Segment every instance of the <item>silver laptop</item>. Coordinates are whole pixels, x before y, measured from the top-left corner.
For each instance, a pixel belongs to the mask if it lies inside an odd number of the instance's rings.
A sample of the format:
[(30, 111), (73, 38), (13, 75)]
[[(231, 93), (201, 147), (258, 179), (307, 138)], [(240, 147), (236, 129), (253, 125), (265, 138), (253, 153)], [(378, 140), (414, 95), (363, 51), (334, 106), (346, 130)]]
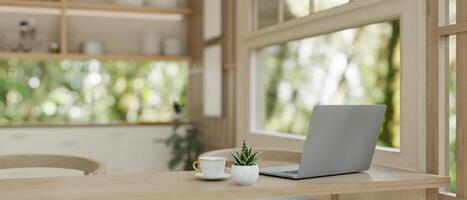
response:
[(324, 176), (358, 172), (368, 170), (370, 167), (377, 140), (386, 109), (386, 105), (319, 105), (314, 107), (309, 132), (305, 142), (300, 164), (292, 165), (261, 168), (260, 173), (265, 175), (269, 175), (293, 179), (299, 179)]

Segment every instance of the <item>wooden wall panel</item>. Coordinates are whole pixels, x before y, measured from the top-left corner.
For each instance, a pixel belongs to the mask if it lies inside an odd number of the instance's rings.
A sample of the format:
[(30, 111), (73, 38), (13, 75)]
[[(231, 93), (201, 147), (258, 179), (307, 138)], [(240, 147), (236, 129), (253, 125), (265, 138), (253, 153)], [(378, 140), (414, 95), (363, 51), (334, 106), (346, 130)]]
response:
[[(427, 172), (429, 173), (438, 174), (439, 162), (439, 143), (438, 145), (439, 115), (438, 109), (439, 103), (439, 87), (438, 64), (439, 60), (438, 43), (439, 39), (437, 34), (438, 22), (438, 12), (439, 4), (438, 0), (428, 0), (427, 3), (427, 45), (427, 60), (426, 81), (427, 85), (426, 94), (427, 107), (426, 116), (426, 129), (427, 133), (426, 140), (426, 160)], [(437, 199), (438, 193), (438, 189), (429, 189), (426, 195), (427, 200), (433, 200)]]
[[(215, 149), (228, 148), (235, 146), (235, 60), (234, 15), (234, 1), (223, 1), (223, 35), (215, 40), (203, 41), (203, 1), (199, 0), (197, 1), (190, 1), (190, 6), (193, 12), (189, 20), (189, 28), (190, 32), (188, 37), (189, 43), (189, 51), (192, 58), (188, 87), (188, 115), (190, 119), (201, 132), (203, 140), (206, 146), (206, 150), (211, 150)], [(213, 41), (221, 43), (223, 47), (222, 100), (223, 117), (207, 117), (203, 116), (203, 79), (208, 77), (204, 77), (202, 73), (203, 61), (203, 53), (204, 47), (211, 45)]]

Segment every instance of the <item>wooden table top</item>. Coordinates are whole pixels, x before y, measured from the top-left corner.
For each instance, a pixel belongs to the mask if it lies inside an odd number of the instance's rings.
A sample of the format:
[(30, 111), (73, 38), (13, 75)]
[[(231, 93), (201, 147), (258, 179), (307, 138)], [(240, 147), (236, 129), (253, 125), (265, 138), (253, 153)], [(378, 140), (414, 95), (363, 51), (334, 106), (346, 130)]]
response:
[(110, 175), (78, 177), (65, 177), (18, 179), (0, 180), (0, 199), (17, 200), (73, 200), (77, 199), (84, 200), (132, 200), (165, 199), (239, 199), (277, 196), (337, 194), (377, 191), (403, 190), (444, 187), (448, 186), (449, 178), (440, 176), (414, 172), (379, 166), (374, 166), (368, 171), (359, 173), (300, 180), (290, 180), (266, 176), (260, 176), (259, 181), (251, 186), (241, 186), (234, 184), (232, 179), (224, 181), (202, 181), (195, 178), (193, 172), (165, 172), (122, 175)]

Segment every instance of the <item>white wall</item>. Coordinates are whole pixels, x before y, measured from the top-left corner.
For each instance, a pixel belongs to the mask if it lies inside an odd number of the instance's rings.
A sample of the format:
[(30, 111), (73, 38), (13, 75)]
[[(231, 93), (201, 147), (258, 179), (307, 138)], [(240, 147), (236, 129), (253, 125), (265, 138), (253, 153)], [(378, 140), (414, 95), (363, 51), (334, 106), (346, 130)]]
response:
[[(158, 143), (154, 141), (166, 138), (172, 133), (172, 126), (167, 125), (163, 126), (123, 126), (93, 127), (79, 127), (15, 128), (0, 128), (0, 155), (8, 154), (29, 153), (61, 154), (82, 156), (98, 160), (106, 164), (107, 169), (107, 174), (130, 173), (157, 171), (164, 171), (168, 170), (167, 164), (170, 157), (170, 149), (166, 147), (164, 143)], [(80, 175), (75, 172), (67, 170), (22, 170), (1, 170), (0, 177), (27, 177), (31, 176)]]

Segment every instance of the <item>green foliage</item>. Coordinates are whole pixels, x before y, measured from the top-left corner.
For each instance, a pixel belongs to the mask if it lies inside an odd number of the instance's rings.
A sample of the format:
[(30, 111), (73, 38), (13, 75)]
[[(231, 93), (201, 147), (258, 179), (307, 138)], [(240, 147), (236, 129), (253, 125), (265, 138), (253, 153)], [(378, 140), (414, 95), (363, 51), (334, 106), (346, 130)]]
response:
[(193, 170), (192, 164), (204, 150), (204, 147), (199, 138), (200, 133), (196, 128), (192, 127), (187, 128), (185, 134), (178, 133), (182, 123), (182, 121), (180, 117), (183, 112), (183, 107), (179, 102), (174, 102), (173, 107), (175, 116), (174, 119), (174, 125), (172, 134), (167, 139), (163, 141), (167, 146), (171, 148), (172, 157), (169, 162), (168, 165), (170, 169), (175, 169), (178, 165), (183, 164), (183, 169), (189, 171)]
[(280, 43), (257, 49), (258, 73), (265, 77), (257, 79), (265, 82), (257, 83), (264, 86), (263, 93), (258, 93), (264, 101), (257, 104), (256, 107), (265, 106), (258, 109), (258, 116), (263, 117), (264, 124), (256, 124), (267, 131), (303, 135), (308, 133), (309, 123), (312, 117), (312, 110), (314, 105), (333, 104), (384, 104), (388, 106), (378, 145), (400, 148), (400, 40), (399, 19), (387, 22), (372, 24), (318, 36)]
[(457, 191), (457, 187), (456, 180), (457, 182), (456, 153), (456, 145), (457, 141), (456, 134), (456, 130), (457, 128), (455, 123), (457, 110), (456, 103), (456, 86), (457, 82), (456, 71), (456, 57), (457, 59), (456, 50), (456, 43), (457, 39), (456, 36), (450, 36), (449, 39), (449, 78), (448, 82), (449, 94), (449, 159), (448, 157), (449, 163), (449, 175), (451, 179), (451, 183), (449, 188), (449, 192), (456, 193)]
[(39, 60), (17, 59), (0, 59), (0, 111), (0, 125), (63, 124), (118, 123), (143, 123), (171, 121), (172, 111), (171, 104), (175, 101), (186, 103), (186, 87), (188, 76), (188, 67), (186, 62), (132, 62), (112, 61), (100, 62), (96, 60), (85, 61), (71, 60), (51, 60), (43, 61)]
[(243, 142), (240, 150), (232, 154), (232, 156), (234, 160), (234, 164), (238, 166), (252, 166), (257, 164), (259, 159), (260, 153), (258, 152), (253, 151), (252, 147), (251, 145), (248, 149), (246, 142), (244, 140)]
[(400, 32), (400, 25), (399, 21), (392, 21), (391, 26), (392, 32), (386, 45), (388, 48), (382, 49), (380, 53), (387, 65), (387, 70), (385, 74), (380, 74), (380, 80), (384, 80), (383, 88), (384, 99), (377, 103), (388, 105), (385, 114), (385, 120), (383, 121), (381, 133), (378, 139), (379, 145), (391, 147), (398, 147), (399, 141), (394, 141), (396, 136), (395, 134), (400, 127), (398, 125), (400, 119), (396, 113), (399, 109), (397, 105), (399, 104), (400, 100), (396, 98), (398, 92), (400, 92), (399, 88), (400, 66), (399, 59), (398, 61), (394, 60), (398, 53), (397, 48), (399, 44)]

